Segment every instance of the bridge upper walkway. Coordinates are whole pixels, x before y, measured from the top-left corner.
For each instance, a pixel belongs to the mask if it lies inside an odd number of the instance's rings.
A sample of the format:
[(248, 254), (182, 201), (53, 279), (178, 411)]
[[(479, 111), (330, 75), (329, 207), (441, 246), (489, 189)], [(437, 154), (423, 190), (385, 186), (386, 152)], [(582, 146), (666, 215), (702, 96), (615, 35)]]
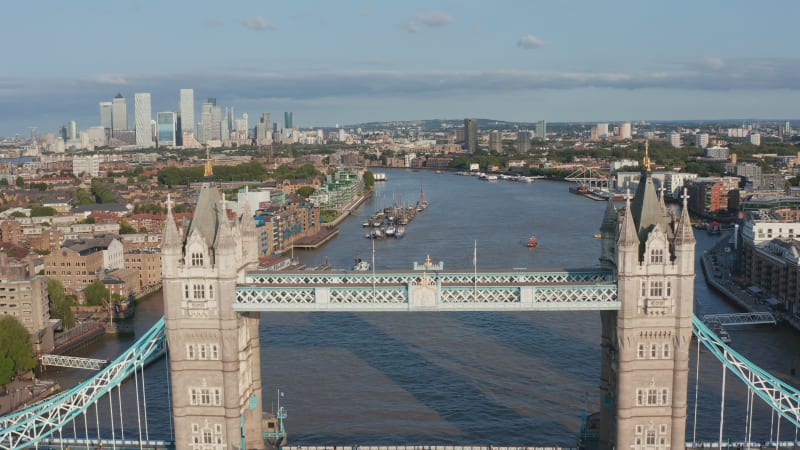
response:
[(245, 282), (236, 286), (237, 299), (233, 307), (235, 311), (414, 311), (492, 311), (515, 310), (542, 311), (571, 310), (619, 310), (616, 281), (613, 273), (596, 269), (565, 269), (542, 271), (532, 271), (524, 269), (479, 272), (431, 270), (362, 272), (358, 271), (333, 271), (255, 272), (246, 274)]

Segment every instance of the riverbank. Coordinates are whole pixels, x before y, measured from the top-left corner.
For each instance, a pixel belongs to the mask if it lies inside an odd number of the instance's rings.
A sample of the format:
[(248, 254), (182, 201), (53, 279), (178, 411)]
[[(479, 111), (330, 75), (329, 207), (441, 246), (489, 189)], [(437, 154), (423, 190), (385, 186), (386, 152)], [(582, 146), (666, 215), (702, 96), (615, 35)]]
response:
[(332, 228), (337, 226), (351, 215), (353, 211), (363, 204), (367, 200), (372, 197), (374, 190), (369, 190), (362, 195), (357, 198), (352, 202), (344, 207), (339, 215), (331, 222), (321, 224), (324, 227)]
[(723, 234), (715, 246), (704, 252), (701, 258), (701, 265), (707, 284), (714, 290), (743, 310), (749, 312), (771, 312), (779, 321), (784, 322), (796, 330), (800, 331), (800, 323), (792, 317), (768, 306), (764, 300), (751, 294), (747, 290), (747, 286), (740, 285), (732, 275), (735, 256), (735, 251), (729, 243), (731, 232)]

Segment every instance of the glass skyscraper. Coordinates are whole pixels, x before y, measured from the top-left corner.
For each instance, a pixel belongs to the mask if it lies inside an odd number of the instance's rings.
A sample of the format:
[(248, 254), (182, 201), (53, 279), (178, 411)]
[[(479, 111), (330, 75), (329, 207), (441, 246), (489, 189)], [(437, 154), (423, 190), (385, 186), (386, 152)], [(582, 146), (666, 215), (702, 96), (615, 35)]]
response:
[(157, 112), (157, 138), (159, 147), (171, 147), (176, 145), (176, 112)]
[(180, 98), (179, 113), (181, 117), (181, 129), (185, 132), (194, 132), (195, 126), (194, 94), (193, 89), (180, 89)]
[(151, 93), (135, 93), (134, 97), (135, 115), (135, 126), (136, 146), (139, 148), (148, 148), (152, 146), (152, 135), (151, 122), (152, 118), (151, 107)]

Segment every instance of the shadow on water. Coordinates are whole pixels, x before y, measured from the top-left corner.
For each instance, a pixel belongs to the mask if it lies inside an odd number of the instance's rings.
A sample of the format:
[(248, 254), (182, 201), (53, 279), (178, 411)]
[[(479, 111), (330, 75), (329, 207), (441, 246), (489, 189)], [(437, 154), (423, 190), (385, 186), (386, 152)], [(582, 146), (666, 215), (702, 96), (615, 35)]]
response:
[[(351, 442), (355, 439), (367, 443), (381, 443), (416, 442), (449, 444), (462, 443), (467, 436), (472, 443), (501, 443), (509, 445), (524, 445), (536, 440), (542, 433), (552, 436), (572, 436), (576, 431), (568, 429), (562, 424), (545, 417), (526, 415), (504, 405), (487, 395), (468, 377), (437, 364), (422, 354), (423, 350), (381, 330), (357, 314), (343, 313), (309, 314), (310, 327), (271, 327), (264, 340), (266, 346), (280, 346), (283, 341), (298, 343), (292, 337), (297, 334), (303, 335), (303, 345), (315, 348), (333, 343), (338, 347), (350, 352), (368, 365), (387, 377), (421, 404), (437, 414), (441, 419), (459, 430), (462, 435), (432, 435), (428, 430), (423, 434), (408, 433), (400, 430), (373, 435), (360, 433), (356, 439), (352, 434), (325, 433), (324, 442)], [(317, 440), (313, 437), (294, 434), (294, 439), (310, 444)], [(414, 430), (413, 418), (410, 418), (409, 429)], [(478, 351), (463, 347), (462, 352)]]
[[(468, 325), (482, 330), (485, 334), (522, 353), (528, 355), (553, 366), (557, 366), (559, 371), (578, 378), (585, 378), (587, 373), (596, 373), (599, 379), (600, 370), (599, 359), (599, 344), (591, 343), (563, 334), (561, 329), (540, 325), (534, 326), (529, 322), (522, 321), (515, 313), (495, 313), (490, 315), (482, 314), (460, 313), (455, 316), (464, 323)], [(532, 313), (542, 318), (544, 324), (551, 313)], [(572, 364), (564, 364), (565, 360), (575, 362)], [(595, 339), (599, 342), (599, 328)]]

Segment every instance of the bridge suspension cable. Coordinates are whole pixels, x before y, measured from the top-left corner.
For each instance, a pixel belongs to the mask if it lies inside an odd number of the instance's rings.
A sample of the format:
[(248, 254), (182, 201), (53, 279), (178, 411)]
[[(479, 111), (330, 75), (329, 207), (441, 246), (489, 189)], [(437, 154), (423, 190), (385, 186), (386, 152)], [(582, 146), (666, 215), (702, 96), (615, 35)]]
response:
[(97, 401), (105, 395), (113, 392), (112, 390), (130, 376), (137, 368), (142, 367), (153, 358), (162, 354), (166, 344), (165, 323), (163, 317), (135, 343), (104, 369), (91, 378), (73, 388), (18, 412), (0, 418), (0, 449), (11, 449), (35, 445), (75, 419), (89, 407), (94, 404), (98, 424), (97, 429), (99, 434), (99, 415), (97, 411)]
[(728, 346), (699, 319), (695, 316), (693, 320), (693, 331), (698, 340), (729, 370), (743, 382), (781, 417), (787, 420), (796, 427), (800, 427), (800, 390), (786, 383), (753, 363)]

